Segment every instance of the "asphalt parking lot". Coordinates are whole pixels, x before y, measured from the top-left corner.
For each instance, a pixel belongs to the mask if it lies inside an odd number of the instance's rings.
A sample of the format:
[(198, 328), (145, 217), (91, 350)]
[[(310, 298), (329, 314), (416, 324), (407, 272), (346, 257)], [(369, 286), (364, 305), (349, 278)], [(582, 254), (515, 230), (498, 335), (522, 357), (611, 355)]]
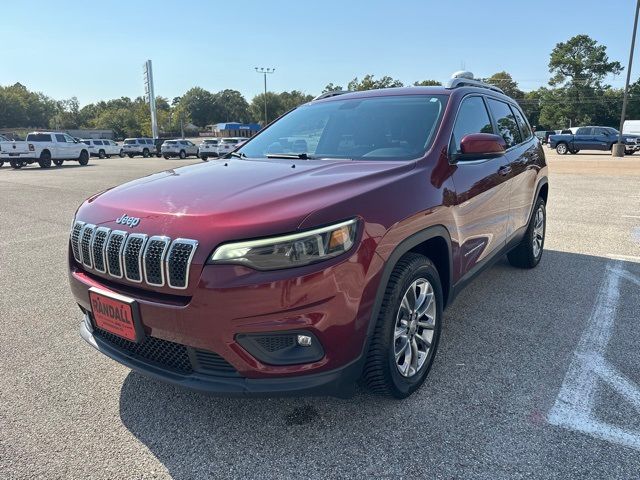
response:
[(640, 220), (640, 155), (614, 160), (608, 154), (557, 156), (549, 152), (550, 180), (546, 250), (538, 269), (518, 271), (503, 261), (481, 275), (447, 310), (439, 353), (427, 382), (417, 394), (402, 402), (377, 397), (360, 388), (354, 398), (222, 399), (180, 390), (142, 377), (93, 350), (78, 337), (80, 314), (69, 291), (66, 270), (67, 237), (74, 211), (83, 199), (110, 186), (160, 170), (200, 161), (131, 158), (92, 160), (87, 168), (71, 163), (59, 168), (0, 169), (0, 431), (0, 478), (345, 478), (372, 477), (477, 478), (637, 478), (640, 474)]

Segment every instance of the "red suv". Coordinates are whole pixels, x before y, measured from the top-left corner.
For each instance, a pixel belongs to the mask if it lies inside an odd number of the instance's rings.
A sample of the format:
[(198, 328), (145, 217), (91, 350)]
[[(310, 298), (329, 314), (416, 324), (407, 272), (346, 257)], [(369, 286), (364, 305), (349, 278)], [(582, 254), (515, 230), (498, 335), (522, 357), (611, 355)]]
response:
[(541, 258), (545, 235), (545, 205), (548, 193), (546, 158), (519, 106), (498, 89), (464, 76), (452, 79), (446, 87), (416, 87), (354, 92), (331, 92), (289, 112), (224, 159), (158, 173), (90, 197), (78, 209), (69, 239), (69, 273), (72, 292), (84, 315), (80, 335), (101, 352), (143, 374), (181, 386), (221, 394), (316, 394), (347, 395), (362, 376), (373, 391), (404, 398), (421, 386), (433, 362), (440, 336), (443, 310), (475, 275), (505, 253), (515, 267), (534, 268)]

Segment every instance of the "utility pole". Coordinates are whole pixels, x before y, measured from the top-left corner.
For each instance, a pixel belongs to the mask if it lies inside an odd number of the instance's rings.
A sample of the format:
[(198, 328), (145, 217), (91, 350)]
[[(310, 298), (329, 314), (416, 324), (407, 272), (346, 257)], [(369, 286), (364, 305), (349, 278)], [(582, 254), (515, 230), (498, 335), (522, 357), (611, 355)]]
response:
[(637, 0), (631, 44), (625, 87), (623, 101), (619, 132), (618, 143), (613, 147), (612, 155), (618, 157), (624, 157), (625, 146), (622, 139), (622, 133), (626, 112), (628, 97), (628, 93), (631, 73), (633, 56), (634, 52), (638, 20), (638, 16), (640, 11), (640, 0)]
[(151, 118), (152, 136), (154, 139), (158, 138), (157, 114), (152, 69), (152, 64), (151, 60), (147, 60), (143, 66), (144, 75), (145, 97), (146, 102), (150, 105)]
[(267, 74), (271, 74), (275, 72), (275, 68), (266, 67), (255, 67), (256, 72), (264, 75), (264, 123), (263, 127), (267, 125), (268, 121), (267, 112)]

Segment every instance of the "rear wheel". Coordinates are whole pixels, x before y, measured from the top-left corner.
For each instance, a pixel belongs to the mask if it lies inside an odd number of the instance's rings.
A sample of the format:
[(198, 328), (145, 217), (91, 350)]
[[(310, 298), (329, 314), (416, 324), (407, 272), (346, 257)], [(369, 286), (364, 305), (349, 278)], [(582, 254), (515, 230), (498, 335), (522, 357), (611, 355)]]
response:
[(22, 161), (17, 160), (10, 160), (10, 162), (9, 162), (12, 168), (17, 169), (23, 168), (24, 164)]
[(538, 264), (542, 256), (546, 231), (546, 208), (544, 199), (538, 196), (530, 222), (521, 243), (507, 254), (508, 259), (511, 265), (521, 268), (533, 268)]
[(568, 147), (566, 143), (562, 142), (560, 143), (558, 143), (556, 147), (556, 152), (561, 155), (565, 155), (568, 151)]
[(51, 155), (49, 152), (45, 151), (46, 152), (42, 152), (38, 161), (39, 164), (41, 168), (50, 168), (52, 163)]
[(164, 159), (168, 159), (167, 160), (170, 158), (169, 155), (164, 155)]
[(105, 151), (102, 149), (100, 149), (98, 153), (98, 155), (100, 159), (104, 159), (106, 155), (105, 156)]
[(400, 398), (407, 397), (422, 385), (432, 365), (436, 352), (440, 335), (443, 301), (442, 289), (438, 272), (433, 263), (423, 255), (408, 252), (396, 265), (387, 284), (383, 300), (369, 348), (364, 369), (364, 377), (370, 389), (374, 392)]
[(129, 159), (130, 158), (133, 158), (135, 156), (132, 154), (128, 154)]
[(625, 150), (625, 155), (632, 155), (636, 152), (633, 150)]
[(577, 149), (573, 149), (569, 151), (571, 152), (569, 153), (574, 154), (576, 154), (581, 150)]
[(124, 158), (125, 156), (124, 152), (122, 151), (124, 150), (120, 150), (119, 154), (120, 158)]
[(61, 166), (63, 164), (63, 160), (58, 159), (54, 159), (56, 160), (53, 160), (53, 163), (57, 166)]
[(88, 164), (89, 160), (89, 155), (87, 151), (85, 150), (83, 150), (80, 155), (79, 160), (78, 158), (79, 163), (81, 166), (85, 166)]
[(149, 150), (146, 148), (145, 148), (142, 153), (144, 158), (148, 158), (149, 156)]
[(0, 161), (0, 168), (4, 165), (4, 161)]
[(186, 152), (183, 150), (181, 150), (179, 154), (180, 159), (185, 159), (186, 157)]
[(202, 155), (201, 158), (202, 160), (206, 162), (207, 160), (208, 162), (208, 157), (206, 155)]

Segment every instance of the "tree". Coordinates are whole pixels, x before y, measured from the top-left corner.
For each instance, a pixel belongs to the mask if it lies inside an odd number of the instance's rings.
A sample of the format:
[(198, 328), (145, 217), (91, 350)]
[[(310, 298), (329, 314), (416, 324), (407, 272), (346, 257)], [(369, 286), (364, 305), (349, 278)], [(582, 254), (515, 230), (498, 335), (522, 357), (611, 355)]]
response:
[(377, 81), (372, 74), (368, 74), (360, 81), (356, 76), (348, 85), (348, 90), (353, 91), (359, 91), (377, 89), (397, 87), (402, 87), (403, 83), (400, 80), (394, 79), (388, 76), (384, 76)]
[(214, 122), (228, 122), (232, 121), (244, 123), (249, 121), (250, 117), (249, 109), (249, 105), (241, 93), (236, 90), (226, 89), (219, 92), (214, 95), (215, 106), (214, 110), (215, 114)]
[(292, 92), (284, 92), (280, 93), (280, 97), (282, 105), (282, 114), (300, 105), (311, 101), (314, 97), (311, 95), (304, 94), (303, 92), (295, 90), (290, 91)]
[(599, 111), (602, 106), (602, 99), (607, 88), (603, 83), (604, 78), (610, 74), (619, 74), (623, 69), (618, 61), (610, 61), (606, 53), (606, 47), (597, 43), (587, 35), (577, 35), (565, 42), (558, 43), (551, 53), (549, 64), (549, 71), (552, 75), (549, 84), (557, 88), (562, 95), (568, 123), (574, 125), (589, 123), (599, 115)]
[(334, 91), (340, 91), (344, 89), (342, 87), (338, 85), (334, 85), (333, 83), (328, 83), (324, 88), (321, 93), (333, 92)]
[(202, 127), (206, 126), (214, 121), (214, 111), (215, 99), (213, 94), (206, 90), (200, 87), (194, 87), (187, 91), (180, 99), (178, 104), (184, 111), (188, 113), (191, 120), (195, 125)]
[[(272, 92), (267, 92), (266, 95), (268, 119), (267, 117), (267, 124), (285, 112), (280, 95)], [(264, 121), (264, 111), (265, 93), (257, 95), (253, 98), (249, 106), (249, 110), (252, 121), (263, 123)]]
[(418, 81), (414, 82), (413, 86), (441, 86), (442, 84), (441, 82), (434, 80), (427, 79), (427, 80)]
[(493, 74), (493, 75), (483, 80), (488, 83), (502, 89), (505, 94), (510, 97), (517, 100), (524, 98), (524, 92), (518, 88), (518, 85), (516, 81), (514, 81), (511, 75), (505, 71), (501, 71)]

